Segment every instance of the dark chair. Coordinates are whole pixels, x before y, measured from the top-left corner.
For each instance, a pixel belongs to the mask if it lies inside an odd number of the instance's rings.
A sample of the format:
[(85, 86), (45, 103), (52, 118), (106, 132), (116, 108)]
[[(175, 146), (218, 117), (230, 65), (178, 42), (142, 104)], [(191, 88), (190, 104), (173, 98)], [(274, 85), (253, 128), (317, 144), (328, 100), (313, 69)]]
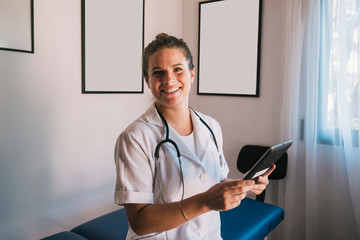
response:
[[(266, 146), (252, 145), (244, 145), (246, 146), (242, 147), (239, 153), (237, 161), (237, 167), (240, 172), (244, 174), (251, 169), (251, 168), (260, 158), (270, 147)], [(269, 177), (270, 180), (277, 180), (285, 178), (287, 170), (288, 158), (288, 156), (286, 152), (277, 162), (276, 164), (276, 168), (274, 171)], [(261, 194), (256, 196), (256, 200), (263, 202), (264, 202), (265, 198), (265, 189)]]

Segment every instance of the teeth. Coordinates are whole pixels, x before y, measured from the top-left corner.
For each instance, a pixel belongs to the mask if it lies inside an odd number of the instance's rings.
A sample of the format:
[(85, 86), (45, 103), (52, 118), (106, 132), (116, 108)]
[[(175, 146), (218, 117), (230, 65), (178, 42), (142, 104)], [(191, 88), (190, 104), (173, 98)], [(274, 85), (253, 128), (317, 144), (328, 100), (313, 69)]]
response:
[(176, 91), (180, 88), (174, 88), (165, 90), (163, 90), (167, 93), (171, 93)]

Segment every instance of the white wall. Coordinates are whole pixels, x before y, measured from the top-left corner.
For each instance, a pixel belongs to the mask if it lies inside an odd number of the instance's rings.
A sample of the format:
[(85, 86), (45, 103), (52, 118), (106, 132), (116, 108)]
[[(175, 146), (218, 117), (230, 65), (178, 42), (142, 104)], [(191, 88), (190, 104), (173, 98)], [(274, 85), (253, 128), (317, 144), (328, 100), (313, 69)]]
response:
[[(115, 175), (113, 159), (113, 149), (116, 138), (121, 131), (147, 108), (151, 101), (150, 92), (145, 88), (145, 94), (81, 94), (81, 82), (80, 1), (68, 0), (36, 0), (35, 5), (35, 54), (0, 51), (0, 239), (37, 239), (60, 231), (67, 230), (87, 220), (117, 208), (112, 204)], [(280, 20), (276, 13), (281, 0), (265, 0), (264, 7), (261, 71), (260, 98), (197, 96), (195, 82), (191, 95), (191, 105), (196, 109), (213, 116), (222, 124), (225, 141), (225, 154), (232, 169), (231, 177), (238, 176), (235, 166), (237, 153), (242, 145), (250, 143), (269, 144), (278, 142), (279, 98), (279, 69), (277, 65), (280, 53), (278, 24)], [(183, 37), (188, 43), (194, 55), (197, 64), (197, 54), (198, 0), (146, 0), (145, 29), (145, 44), (152, 40), (157, 33), (164, 32)]]
[[(197, 83), (193, 84), (190, 100), (191, 105), (196, 109), (212, 116), (218, 120), (222, 127), (224, 138), (224, 148), (225, 156), (230, 166), (230, 177), (236, 178), (242, 176), (236, 168), (236, 164), (237, 156), (242, 146), (247, 144), (270, 145), (279, 143), (279, 127), (281, 95), (281, 66), (279, 65), (282, 55), (280, 27), (281, 17), (280, 13), (281, 0), (265, 0), (263, 4), (261, 49), (261, 63), (260, 94), (259, 98), (244, 97), (212, 96), (196, 95)], [(195, 64), (197, 67), (198, 49), (198, 10), (199, 0), (183, 0), (183, 36), (188, 42), (194, 56)]]
[[(115, 175), (113, 152), (115, 141), (118, 135), (125, 127), (145, 110), (151, 101), (150, 95), (146, 88), (145, 94), (81, 94), (81, 49), (80, 1), (68, 0), (37, 0), (34, 7), (35, 13), (35, 54), (29, 54), (5, 51), (0, 51), (0, 190), (0, 239), (37, 239), (56, 232), (69, 229), (91, 218), (116, 209), (113, 203), (113, 195)], [(180, 1), (152, 1), (158, 8), (147, 6), (145, 42), (153, 38), (154, 32), (171, 30), (173, 34), (181, 34), (181, 23), (179, 19), (181, 12)], [(161, 17), (160, 12), (166, 12), (167, 21), (160, 21)]]

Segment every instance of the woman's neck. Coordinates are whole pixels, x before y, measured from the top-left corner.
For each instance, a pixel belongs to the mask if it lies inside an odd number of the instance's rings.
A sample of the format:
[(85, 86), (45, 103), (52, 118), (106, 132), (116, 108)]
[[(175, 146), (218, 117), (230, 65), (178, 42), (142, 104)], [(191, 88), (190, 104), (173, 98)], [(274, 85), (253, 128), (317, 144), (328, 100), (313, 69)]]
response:
[(167, 107), (163, 107), (159, 105), (156, 105), (157, 108), (163, 116), (169, 125), (170, 125), (177, 131), (179, 135), (184, 136), (186, 136), (192, 133), (193, 129), (190, 110), (187, 106), (182, 106), (171, 108)]

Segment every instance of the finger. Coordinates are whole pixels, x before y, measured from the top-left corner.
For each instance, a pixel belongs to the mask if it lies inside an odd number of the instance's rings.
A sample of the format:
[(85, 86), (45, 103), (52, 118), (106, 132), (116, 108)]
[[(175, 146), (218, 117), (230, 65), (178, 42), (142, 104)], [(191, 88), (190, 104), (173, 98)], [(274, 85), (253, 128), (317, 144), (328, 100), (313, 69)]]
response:
[(266, 173), (262, 176), (267, 177), (275, 170), (276, 166), (274, 163), (266, 172)]
[(230, 182), (226, 182), (227, 185), (228, 183), (228, 186), (233, 188), (237, 188), (245, 186), (250, 186), (255, 185), (255, 181), (253, 180), (234, 180)]
[(258, 195), (262, 193), (264, 191), (258, 190), (256, 191), (251, 191), (251, 194)]
[(256, 185), (268, 185), (269, 183), (268, 177), (267, 176), (263, 177), (265, 176), (260, 176), (257, 178), (257, 182)]
[(259, 188), (254, 188), (254, 189), (249, 192), (256, 195), (262, 194), (261, 193), (267, 188), (263, 187), (257, 187)]
[(261, 184), (257, 184), (259, 185), (254, 186), (252, 190), (251, 189), (252, 193), (254, 191), (262, 191), (266, 189), (266, 185)]
[(227, 211), (237, 207), (241, 204), (241, 201), (234, 201), (236, 202), (232, 202), (224, 208), (224, 211)]
[(230, 194), (235, 197), (238, 197), (239, 196), (243, 198), (248, 192), (250, 192), (254, 189), (255, 185), (250, 185), (252, 186), (243, 186), (236, 188), (232, 188), (232, 190)]
[(238, 204), (245, 198), (247, 194), (245, 193), (241, 193), (243, 194), (239, 194), (235, 196), (235, 197), (231, 199), (230, 203), (233, 204)]

